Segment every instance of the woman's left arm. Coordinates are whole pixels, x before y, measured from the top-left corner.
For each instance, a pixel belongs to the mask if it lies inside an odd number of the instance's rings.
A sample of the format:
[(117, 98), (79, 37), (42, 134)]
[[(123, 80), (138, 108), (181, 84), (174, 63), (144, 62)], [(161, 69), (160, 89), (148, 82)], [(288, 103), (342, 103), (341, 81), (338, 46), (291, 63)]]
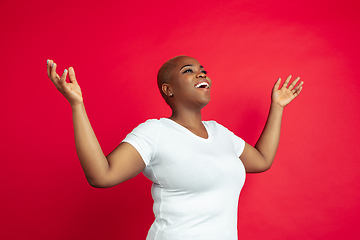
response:
[(298, 77), (289, 85), (291, 77), (291, 74), (280, 88), (281, 79), (279, 78), (275, 84), (272, 91), (272, 99), (269, 114), (263, 131), (254, 147), (246, 143), (245, 148), (240, 158), (244, 165), (247, 172), (254, 173), (266, 171), (271, 167), (279, 144), (282, 115), (284, 107), (301, 93), (303, 82), (301, 82), (296, 86), (300, 78)]

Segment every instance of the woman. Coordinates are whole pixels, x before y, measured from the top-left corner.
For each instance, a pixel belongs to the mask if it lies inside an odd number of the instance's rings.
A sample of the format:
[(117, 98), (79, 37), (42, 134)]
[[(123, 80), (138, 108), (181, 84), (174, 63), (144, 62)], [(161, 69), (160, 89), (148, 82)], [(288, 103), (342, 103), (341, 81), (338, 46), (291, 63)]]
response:
[[(147, 239), (166, 240), (186, 239), (203, 240), (237, 240), (237, 214), (238, 198), (245, 179), (245, 172), (264, 172), (272, 165), (279, 142), (282, 115), (284, 107), (301, 93), (303, 81), (296, 85), (300, 78), (296, 78), (290, 85), (290, 75), (280, 89), (280, 79), (275, 83), (272, 93), (272, 100), (269, 115), (262, 134), (254, 147), (246, 143), (227, 129), (214, 121), (202, 121), (201, 110), (210, 100), (211, 82), (204, 69), (196, 59), (186, 56), (178, 56), (166, 62), (158, 71), (158, 87), (163, 97), (172, 110), (172, 114), (169, 118), (151, 119), (135, 128), (109, 155), (105, 156), (102, 151), (87, 117), (80, 88), (75, 77), (74, 69), (65, 70), (61, 77), (56, 74), (56, 65), (52, 60), (48, 60), (47, 65), (48, 76), (69, 102), (72, 109), (76, 149), (81, 164), (89, 184), (95, 187), (110, 187), (121, 183), (142, 172), (153, 182), (152, 191), (154, 206), (155, 220), (149, 231)], [(70, 83), (65, 82), (69, 73)]]

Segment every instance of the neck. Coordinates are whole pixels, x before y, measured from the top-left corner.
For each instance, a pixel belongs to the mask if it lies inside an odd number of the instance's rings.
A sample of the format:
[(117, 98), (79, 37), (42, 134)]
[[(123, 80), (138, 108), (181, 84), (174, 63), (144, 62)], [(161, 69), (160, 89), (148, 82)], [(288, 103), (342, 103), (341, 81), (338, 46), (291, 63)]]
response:
[(193, 111), (179, 111), (173, 110), (170, 119), (186, 127), (198, 127), (199, 125), (202, 126), (202, 119), (201, 112), (200, 110), (195, 112)]
[(174, 108), (171, 116), (170, 119), (176, 122), (189, 130), (196, 135), (205, 139), (209, 137), (208, 133), (203, 123), (202, 122), (201, 111), (174, 111)]

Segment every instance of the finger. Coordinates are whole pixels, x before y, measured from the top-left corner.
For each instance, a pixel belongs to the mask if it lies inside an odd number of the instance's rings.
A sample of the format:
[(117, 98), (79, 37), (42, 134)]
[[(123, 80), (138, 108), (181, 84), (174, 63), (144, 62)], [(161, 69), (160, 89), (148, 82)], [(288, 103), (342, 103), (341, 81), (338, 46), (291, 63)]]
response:
[(55, 83), (56, 83), (56, 79), (58, 76), (56, 72), (57, 64), (52, 61), (49, 63), (51, 64), (50, 71), (50, 79)]
[(47, 68), (48, 72), (48, 77), (53, 81), (52, 77), (51, 79), (51, 74), (52, 68), (54, 65), (54, 64), (53, 60), (48, 60)]
[(282, 86), (282, 88), (286, 88), (287, 87), (292, 76), (290, 75), (289, 75)]
[(281, 82), (281, 78), (278, 78), (278, 79), (274, 85), (273, 90), (274, 91), (278, 90)]
[(299, 80), (300, 78), (301, 77), (297, 77), (290, 85), (288, 88), (290, 90), (292, 90), (295, 86)]
[(75, 72), (72, 66), (71, 68), (70, 66), (69, 70), (69, 74), (70, 82), (73, 83), (77, 83), (76, 77), (75, 76)]
[(302, 86), (300, 86), (294, 94), (295, 98), (296, 97), (300, 94), (302, 90)]
[(50, 62), (50, 78), (53, 83), (54, 83), (57, 88), (59, 87), (59, 83), (60, 77), (56, 72), (57, 66), (56, 62), (55, 64), (51, 59)]
[(59, 84), (63, 89), (64, 91), (66, 88), (66, 80), (67, 72), (69, 72), (65, 69), (60, 79), (59, 80)]
[(291, 90), (295, 87), (297, 83), (300, 79), (300, 77), (298, 77), (293, 80), (295, 81), (292, 81), (292, 82), (288, 88), (290, 90)]
[(293, 89), (292, 92), (295, 97), (299, 95), (302, 89), (303, 82), (299, 82), (301, 83)]
[(47, 72), (49, 79), (50, 77), (50, 61), (48, 58), (47, 63)]

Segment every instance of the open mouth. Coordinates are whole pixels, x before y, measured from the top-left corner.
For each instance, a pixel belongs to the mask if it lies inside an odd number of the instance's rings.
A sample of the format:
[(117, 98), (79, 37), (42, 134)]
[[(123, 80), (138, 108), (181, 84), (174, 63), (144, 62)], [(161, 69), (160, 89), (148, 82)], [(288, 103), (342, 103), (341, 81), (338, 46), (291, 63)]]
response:
[(196, 83), (195, 88), (200, 88), (209, 89), (210, 88), (209, 83), (205, 82), (201, 82), (197, 84)]

